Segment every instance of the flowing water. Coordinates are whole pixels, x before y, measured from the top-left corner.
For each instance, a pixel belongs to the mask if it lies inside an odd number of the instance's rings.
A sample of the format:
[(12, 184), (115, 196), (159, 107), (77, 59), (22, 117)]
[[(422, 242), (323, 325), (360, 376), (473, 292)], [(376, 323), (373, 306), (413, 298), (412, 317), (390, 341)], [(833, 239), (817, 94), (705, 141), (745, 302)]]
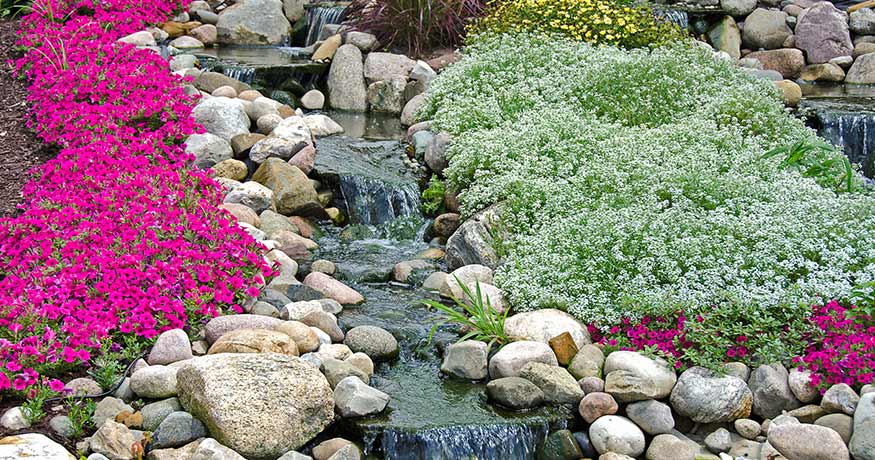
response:
[(670, 23), (677, 25), (680, 29), (687, 30), (689, 27), (689, 16), (687, 12), (683, 10), (664, 8), (654, 9), (654, 14)]
[[(425, 235), (428, 223), (419, 208), (419, 173), (404, 163), (405, 151), (397, 139), (402, 132), (388, 129), (382, 123), (365, 121), (370, 139), (339, 136), (318, 139), (316, 171), (321, 181), (334, 189), (336, 204), (349, 213), (351, 225), (345, 229), (330, 228), (319, 241), (320, 247), (315, 257), (334, 261), (337, 267), (337, 277), (361, 292), (367, 300), (363, 305), (345, 308), (338, 318), (344, 330), (361, 325), (376, 325), (389, 331), (399, 340), (399, 359), (378, 365), (370, 384), (392, 396), (387, 409), (378, 416), (353, 420), (344, 420), (339, 428), (347, 437), (362, 442), (367, 457), (395, 460), (490, 459), (499, 460), (534, 459), (537, 446), (549, 432), (566, 427), (571, 412), (563, 408), (546, 408), (526, 413), (508, 412), (486, 404), (485, 384), (444, 378), (439, 371), (442, 349), (457, 339), (456, 332), (443, 326), (429, 342), (431, 327), (442, 319), (439, 313), (424, 306), (421, 301), (434, 295), (415, 287), (387, 282), (395, 263), (413, 259), (429, 248)], [(357, 117), (343, 117), (331, 114), (349, 130), (363, 121)], [(442, 269), (440, 262), (435, 262), (435, 269)]]
[(319, 40), (323, 26), (327, 25), (340, 24), (342, 21), (344, 12), (346, 7), (341, 5), (331, 5), (329, 6), (317, 6), (308, 10), (308, 29), (304, 46), (309, 46), (314, 44)]
[(326, 64), (312, 62), (299, 48), (278, 46), (224, 46), (201, 50), (196, 53), (204, 70), (220, 72), (230, 77), (251, 85), (255, 84), (262, 87), (274, 89), (280, 88), (287, 89), (291, 84), (299, 93), (305, 88), (314, 85), (327, 68)]

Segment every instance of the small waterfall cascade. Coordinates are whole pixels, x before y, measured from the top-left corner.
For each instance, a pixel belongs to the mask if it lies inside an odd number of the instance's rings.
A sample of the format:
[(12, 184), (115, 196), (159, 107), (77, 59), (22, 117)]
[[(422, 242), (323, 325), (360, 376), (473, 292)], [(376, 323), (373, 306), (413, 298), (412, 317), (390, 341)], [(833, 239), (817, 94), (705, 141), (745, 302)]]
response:
[(526, 460), (535, 458), (536, 446), (544, 440), (551, 430), (551, 424), (545, 420), (539, 423), (523, 424), (466, 425), (436, 428), (418, 431), (395, 430), (391, 429), (365, 436), (365, 455), (376, 453), (375, 446), (380, 443), (381, 458), (389, 460), (432, 460), (455, 459), (483, 459)]
[(875, 177), (875, 100), (849, 98), (845, 99), (823, 98), (805, 100), (802, 105), (813, 113), (811, 123), (821, 136), (837, 147), (841, 147), (852, 163), (861, 164), (864, 175), (870, 178)]
[(244, 83), (249, 84), (253, 83), (253, 81), (255, 74), (255, 70), (252, 66), (236, 65), (226, 65), (223, 69), (223, 74), (231, 78), (233, 78)]
[(346, 6), (317, 6), (308, 10), (308, 28), (306, 40), (304, 46), (309, 46), (315, 43), (319, 40), (319, 36), (324, 25), (335, 24), (341, 24)]
[(351, 222), (366, 225), (377, 225), (391, 221), (397, 218), (411, 216), (419, 213), (420, 208), (419, 189), (415, 183), (399, 184), (394, 186), (375, 179), (352, 175), (341, 175), (339, 179), (339, 186), (345, 207), (346, 214)]
[(656, 16), (676, 25), (686, 31), (689, 27), (689, 16), (687, 12), (682, 10), (660, 8), (658, 9), (654, 9), (654, 13)]

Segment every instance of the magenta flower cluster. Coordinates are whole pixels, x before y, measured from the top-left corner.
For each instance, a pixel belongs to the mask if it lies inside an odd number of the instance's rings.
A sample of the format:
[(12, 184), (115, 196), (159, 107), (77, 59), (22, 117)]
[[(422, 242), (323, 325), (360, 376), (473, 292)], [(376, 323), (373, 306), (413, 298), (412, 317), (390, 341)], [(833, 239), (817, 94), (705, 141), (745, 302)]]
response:
[(184, 6), (179, 0), (35, 0), (33, 12), (22, 20), (20, 42), (28, 51), (16, 64), (30, 82), (29, 102), (33, 110), (31, 125), (40, 138), (61, 148), (56, 158), (36, 169), (23, 191), (25, 199), (19, 216), (0, 220), (0, 390), (22, 391), (43, 381), (58, 389), (57, 373), (89, 362), (101, 344), (125, 334), (148, 339), (170, 328), (183, 328), (239, 306), (247, 296), (255, 296), (271, 270), (264, 261), (257, 242), (237, 226), (233, 217), (218, 208), (222, 197), (218, 185), (205, 174), (190, 167), (192, 158), (184, 153), (184, 138), (199, 130), (190, 115), (193, 100), (184, 93), (180, 78), (170, 73), (167, 62), (155, 52), (116, 42), (121, 37), (162, 21)]
[(823, 391), (836, 384), (844, 383), (854, 387), (875, 382), (875, 318), (858, 311), (856, 306), (845, 307), (833, 300), (822, 306), (815, 306), (811, 320), (818, 330), (810, 342), (804, 355), (793, 360), (801, 369), (811, 371), (811, 384)]
[(588, 328), (593, 340), (611, 348), (633, 351), (650, 350), (663, 356), (672, 358), (675, 367), (680, 369), (684, 365), (681, 359), (684, 348), (692, 345), (686, 338), (685, 331), (686, 317), (683, 312), (679, 312), (675, 318), (645, 316), (638, 321), (634, 321), (629, 318), (624, 318), (621, 324), (613, 326), (605, 333), (591, 324)]

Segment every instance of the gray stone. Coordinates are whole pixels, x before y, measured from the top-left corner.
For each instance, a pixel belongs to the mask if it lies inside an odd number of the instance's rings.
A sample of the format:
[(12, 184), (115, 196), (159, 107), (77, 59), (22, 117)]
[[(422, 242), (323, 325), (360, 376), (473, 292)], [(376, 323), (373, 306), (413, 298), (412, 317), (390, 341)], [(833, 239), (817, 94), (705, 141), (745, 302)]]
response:
[(727, 375), (736, 377), (746, 382), (748, 381), (750, 374), (750, 370), (748, 366), (742, 363), (738, 362), (730, 362), (723, 365), (723, 370)]
[(857, 405), (854, 415), (854, 423), (855, 427), (861, 424), (866, 420), (871, 418), (875, 418), (875, 393), (870, 392), (868, 393), (864, 393)]
[(816, 4), (802, 12), (795, 28), (795, 46), (805, 51), (808, 63), (813, 64), (826, 63), (836, 57), (852, 55), (853, 47), (848, 26), (848, 14), (836, 8), (832, 3), (823, 1)]
[(277, 460), (312, 460), (314, 459), (310, 456), (302, 454), (296, 451), (290, 451), (278, 458)]
[[(309, 139), (291, 139), (269, 136), (256, 142), (249, 151), (249, 159), (256, 164), (260, 164), (271, 158), (275, 158), (285, 160), (289, 160), (308, 145)], [(277, 125), (272, 128), (271, 132), (283, 121), (279, 121)]]
[(282, 0), (283, 13), (288, 21), (292, 24), (294, 24), (305, 16), (306, 12), (304, 5), (307, 3), (306, 0)]
[(206, 339), (209, 343), (213, 343), (226, 333), (238, 329), (273, 329), (283, 322), (278, 319), (255, 315), (243, 315), (231, 315), (221, 316), (211, 319), (206, 325), (204, 330)]
[(837, 414), (828, 414), (817, 419), (814, 423), (816, 425), (826, 427), (831, 429), (839, 434), (845, 444), (849, 444), (853, 433), (854, 421), (852, 417), (845, 414), (835, 413)]
[(28, 428), (30, 424), (21, 407), (13, 407), (4, 412), (3, 416), (0, 419), (0, 426), (10, 431), (19, 431)]
[(580, 348), (572, 360), (568, 367), (569, 372), (577, 379), (582, 379), (588, 377), (601, 377), (605, 357), (603, 351), (594, 345), (588, 344)]
[(356, 31), (350, 31), (345, 34), (344, 41), (345, 44), (350, 44), (358, 48), (363, 52), (370, 52), (377, 46), (377, 38), (372, 34), (366, 32)]
[(735, 430), (744, 438), (753, 440), (757, 438), (760, 434), (762, 430), (761, 425), (757, 422), (753, 420), (749, 419), (739, 419), (734, 421), (734, 426)]
[(208, 133), (202, 134), (193, 134), (187, 138), (185, 152), (188, 154), (195, 156), (195, 165), (201, 168), (210, 168), (222, 161), (227, 160), (232, 158), (233, 154), (229, 141), (214, 134)]
[(748, 384), (753, 396), (752, 412), (763, 418), (773, 418), (779, 415), (784, 411), (792, 410), (801, 406), (800, 402), (796, 399), (789, 387), (788, 381), (789, 373), (783, 365), (777, 363), (770, 365), (761, 365), (751, 375)]
[(190, 414), (183, 411), (169, 413), (160, 424), (153, 436), (150, 446), (157, 449), (179, 447), (189, 443), (197, 439), (207, 436), (207, 431), (204, 425)]
[[(731, 57), (736, 60), (740, 59), (741, 39), (741, 33), (734, 19), (730, 16), (725, 16), (719, 21), (715, 23), (707, 33), (709, 40), (716, 49), (725, 52)], [(756, 0), (753, 0), (755, 6)]]
[(629, 419), (620, 416), (608, 415), (598, 419), (589, 427), (589, 436), (593, 446), (601, 454), (608, 452), (637, 457), (644, 453), (645, 447), (645, 438), (643, 432), (633, 423)]
[(851, 455), (857, 460), (871, 460), (875, 459), (875, 417), (870, 417), (858, 424), (855, 419), (854, 431), (849, 446)]
[(675, 424), (671, 409), (667, 404), (653, 400), (646, 400), (629, 404), (625, 409), (627, 417), (639, 426), (642, 430), (651, 435), (670, 433)]
[(303, 95), (300, 100), (303, 107), (310, 110), (319, 110), (323, 108), (325, 103), (325, 98), (324, 94), (320, 91), (316, 89), (312, 89)]
[(304, 121), (314, 137), (323, 137), (343, 133), (344, 130), (342, 126), (327, 116), (320, 114), (311, 114), (304, 117)]
[(421, 60), (417, 60), (410, 72), (409, 77), (412, 80), (421, 81), (427, 85), (430, 81), (437, 77), (437, 73), (433, 70), (429, 64)]
[(224, 203), (229, 204), (240, 204), (248, 207), (257, 212), (261, 212), (273, 206), (273, 201), (274, 195), (273, 191), (259, 183), (253, 181), (249, 181), (234, 187), (231, 191), (227, 193), (224, 199)]
[(60, 436), (66, 439), (72, 438), (75, 433), (71, 419), (65, 415), (59, 415), (52, 417), (49, 421), (49, 425), (52, 430)]
[(651, 442), (646, 452), (646, 460), (694, 460), (697, 456), (697, 450), (694, 443), (686, 442), (670, 434), (659, 434)]
[(370, 83), (395, 79), (407, 80), (416, 62), (404, 55), (381, 52), (371, 52), (366, 57), (363, 70), (365, 79)]
[(441, 372), (458, 378), (472, 380), (480, 380), (485, 379), (488, 375), (488, 347), (485, 342), (473, 340), (466, 340), (450, 345), (447, 349), (441, 368)]
[(497, 219), (497, 215), (494, 209), (490, 208), (472, 217), (461, 225), (457, 231), (447, 241), (445, 260), (449, 269), (454, 270), (466, 265), (477, 264), (486, 266), (493, 269), (498, 266), (500, 259), (494, 247), (494, 237), (491, 232)]
[(393, 79), (377, 81), (370, 84), (367, 89), (367, 101), (370, 107), (371, 111), (375, 112), (393, 114), (400, 114), (403, 110), (405, 101), (403, 95), (406, 83), (404, 79), (394, 78)]
[(181, 411), (182, 408), (177, 398), (174, 397), (148, 404), (141, 409), (142, 421), (142, 429), (154, 432), (165, 418), (171, 413)]
[(811, 385), (810, 379), (811, 373), (808, 371), (800, 371), (795, 368), (789, 371), (788, 384), (791, 390), (797, 399), (803, 403), (809, 403), (814, 401), (819, 395), (818, 389)]
[(730, 450), (732, 446), (732, 440), (730, 432), (724, 428), (719, 428), (711, 433), (705, 438), (704, 442), (706, 446), (711, 452), (716, 453), (726, 452)]
[(132, 460), (136, 458), (131, 451), (131, 446), (135, 443), (135, 439), (132, 433), (127, 427), (112, 420), (106, 420), (99, 428), (90, 439), (90, 447), (92, 451), (106, 456), (111, 460)]
[(823, 395), (821, 403), (821, 407), (828, 412), (833, 413), (838, 412), (842, 412), (849, 415), (853, 415), (860, 400), (860, 398), (848, 384), (841, 383), (831, 386)]
[(363, 352), (376, 361), (395, 359), (398, 353), (398, 345), (397, 341), (391, 333), (379, 327), (366, 325), (355, 327), (347, 332), (344, 342), (353, 352)]
[(300, 319), (301, 322), (309, 326), (319, 328), (330, 336), (333, 342), (339, 342), (344, 340), (344, 334), (338, 325), (336, 317), (334, 315), (324, 311), (314, 311), (309, 313)]
[(719, 4), (722, 10), (731, 15), (739, 17), (748, 15), (757, 7), (757, 0), (720, 0)]
[(544, 394), (537, 386), (528, 380), (520, 377), (505, 377), (492, 380), (487, 384), (487, 394), (490, 400), (509, 409), (518, 410), (530, 409), (539, 406), (544, 400)]
[(139, 47), (156, 47), (157, 43), (154, 36), (150, 32), (146, 31), (140, 31), (125, 36), (116, 40), (120, 43), (132, 44)]
[(169, 45), (177, 49), (182, 50), (191, 50), (200, 49), (204, 48), (204, 43), (196, 38), (189, 36), (183, 36), (175, 39), (170, 42)]
[(305, 174), (298, 168), (287, 163), (277, 158), (268, 158), (252, 176), (252, 181), (260, 183), (272, 191), (277, 213), (284, 215), (309, 215), (318, 214), (322, 209), (315, 190), (312, 184)]
[(582, 390), (587, 394), (591, 392), (600, 392), (604, 391), (604, 382), (601, 378), (597, 377), (585, 377), (577, 381)]
[(159, 335), (148, 356), (148, 363), (154, 365), (164, 365), (192, 358), (191, 344), (187, 335), (183, 329), (174, 329), (166, 331)]
[(543, 309), (513, 315), (505, 320), (505, 332), (507, 336), (516, 339), (523, 339), (547, 343), (553, 338), (567, 332), (571, 335), (577, 348), (580, 349), (591, 342), (588, 331), (577, 319), (565, 312), (555, 309)]
[(731, 422), (740, 418), (745, 418), (750, 415), (753, 399), (752, 393), (743, 380), (730, 376), (718, 376), (707, 369), (699, 367), (693, 367), (684, 372), (678, 380), (671, 394), (671, 404), (678, 413), (687, 417), (698, 423)]
[(506, 345), (491, 358), (489, 365), (489, 375), (491, 379), (519, 376), (520, 372), (525, 365), (531, 362), (538, 362), (554, 366), (558, 366), (558, 362), (555, 355), (548, 345), (544, 343), (531, 341), (517, 341)]
[(180, 401), (187, 410), (205, 423), (210, 433), (216, 440), (246, 457), (277, 457), (306, 443), (331, 423), (334, 411), (333, 394), (325, 378), (314, 368), (298, 358), (275, 354), (221, 354), (195, 358), (179, 370)]
[(424, 104), (426, 100), (425, 94), (419, 94), (410, 99), (404, 106), (401, 115), (401, 124), (407, 126), (413, 125), (416, 121), (416, 115), (419, 110)]
[(576, 380), (565, 368), (538, 362), (529, 362), (522, 367), (520, 371), (520, 377), (527, 379), (539, 387), (544, 394), (546, 401), (559, 404), (578, 404), (584, 395)]
[(452, 138), (450, 134), (446, 132), (440, 132), (433, 137), (431, 143), (426, 146), (424, 158), (426, 163), (431, 170), (438, 175), (442, 175), (444, 170), (448, 167), (449, 161), (448, 162), (447, 152), (452, 143)]
[(785, 457), (789, 459), (824, 460), (850, 460), (849, 453), (844, 442), (837, 432), (829, 428), (810, 424), (785, 424), (783, 425), (770, 427), (768, 435), (768, 442)]
[(869, 53), (858, 57), (847, 73), (845, 79), (845, 83), (862, 84), (875, 84), (875, 53)]
[(134, 413), (134, 409), (123, 401), (113, 397), (107, 397), (96, 404), (94, 412), (92, 416), (92, 422), (94, 426), (99, 427), (103, 425), (106, 420), (111, 420), (115, 421), (116, 416), (123, 411), (130, 413)]
[(336, 386), (334, 390), (334, 394), (335, 404), (342, 416), (347, 418), (354, 417), (362, 417), (378, 413), (384, 410), (389, 400), (389, 395), (383, 392), (369, 386), (356, 376), (349, 376), (340, 381)]
[(757, 8), (744, 20), (744, 28), (742, 34), (742, 41), (745, 46), (754, 50), (763, 49), (770, 50), (780, 48), (784, 42), (793, 33), (786, 22), (787, 14), (781, 11), (768, 10), (761, 8)]
[(357, 112), (363, 112), (367, 110), (367, 89), (363, 75), (362, 53), (357, 47), (351, 44), (346, 44), (339, 47), (335, 54), (330, 67), (327, 81), (329, 102), (333, 109)]
[(225, 9), (220, 14), (216, 25), (219, 43), (237, 45), (279, 45), (287, 41), (291, 30), (291, 26), (283, 11), (283, 3), (279, 0), (242, 0)]
[(370, 379), (369, 375), (358, 367), (351, 363), (342, 360), (329, 357), (323, 357), (321, 364), (321, 369), (328, 382), (332, 388), (336, 388), (339, 383), (348, 377), (356, 377), (364, 383), (368, 384)]
[[(213, 98), (201, 100), (192, 111), (192, 116), (196, 122), (201, 124), (208, 132), (228, 141), (237, 134), (249, 134), (250, 120), (239, 100), (222, 97), (213, 97)], [(214, 159), (210, 156), (208, 160)]]
[(852, 32), (859, 35), (870, 35), (875, 34), (875, 12), (870, 8), (862, 8), (849, 14), (849, 27)]
[(675, 373), (663, 359), (652, 359), (638, 353), (629, 351), (616, 351), (608, 355), (604, 365), (605, 381), (605, 392), (609, 393), (621, 402), (631, 402), (650, 399), (660, 399), (669, 396), (677, 380)]
[(176, 396), (177, 392), (177, 373), (178, 369), (171, 367), (160, 365), (146, 367), (135, 372), (131, 376), (130, 386), (132, 391), (140, 397), (151, 399), (162, 399)]

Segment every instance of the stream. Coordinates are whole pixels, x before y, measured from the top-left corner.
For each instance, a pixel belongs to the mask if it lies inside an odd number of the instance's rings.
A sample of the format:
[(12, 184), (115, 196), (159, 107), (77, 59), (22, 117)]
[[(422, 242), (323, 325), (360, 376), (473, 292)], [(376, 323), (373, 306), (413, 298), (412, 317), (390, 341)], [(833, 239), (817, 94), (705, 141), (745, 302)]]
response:
[[(387, 409), (380, 416), (345, 421), (339, 429), (362, 445), (368, 458), (403, 459), (533, 459), (538, 444), (553, 430), (565, 428), (571, 413), (564, 408), (545, 408), (526, 413), (507, 412), (486, 403), (485, 384), (445, 378), (439, 371), (442, 349), (459, 338), (452, 328), (441, 328), (429, 342), (431, 326), (441, 320), (440, 314), (423, 306), (420, 300), (437, 296), (418, 288), (389, 281), (393, 267), (398, 262), (415, 259), (430, 247), (427, 238), (428, 220), (421, 214), (419, 197), (422, 174), (404, 164), (405, 150), (398, 140), (403, 132), (395, 119), (360, 115), (341, 116), (329, 112), (347, 131), (361, 137), (334, 136), (318, 139), (316, 171), (323, 183), (330, 184), (335, 193), (335, 204), (351, 218), (346, 228), (326, 227), (319, 241), (320, 248), (314, 256), (336, 262), (336, 277), (362, 293), (367, 301), (359, 306), (347, 306), (338, 318), (344, 330), (361, 325), (375, 325), (390, 331), (398, 340), (400, 348), (398, 360), (378, 364), (370, 384), (392, 396)], [(445, 269), (438, 260), (434, 269)]]

